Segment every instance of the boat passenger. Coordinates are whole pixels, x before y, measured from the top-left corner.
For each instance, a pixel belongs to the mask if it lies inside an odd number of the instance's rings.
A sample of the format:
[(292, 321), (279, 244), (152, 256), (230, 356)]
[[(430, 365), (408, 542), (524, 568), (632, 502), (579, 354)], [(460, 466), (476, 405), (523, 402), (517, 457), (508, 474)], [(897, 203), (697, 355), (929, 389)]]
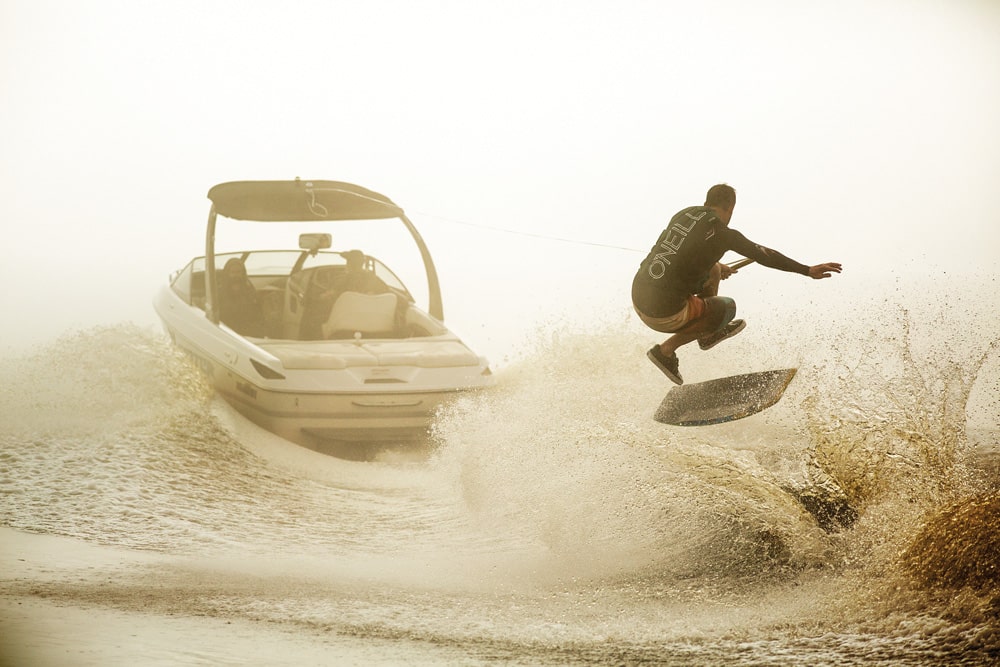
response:
[(221, 321), (240, 335), (247, 336), (261, 337), (265, 335), (265, 329), (262, 311), (255, 288), (248, 278), (245, 266), (240, 258), (231, 258), (226, 263), (219, 280), (219, 311)]

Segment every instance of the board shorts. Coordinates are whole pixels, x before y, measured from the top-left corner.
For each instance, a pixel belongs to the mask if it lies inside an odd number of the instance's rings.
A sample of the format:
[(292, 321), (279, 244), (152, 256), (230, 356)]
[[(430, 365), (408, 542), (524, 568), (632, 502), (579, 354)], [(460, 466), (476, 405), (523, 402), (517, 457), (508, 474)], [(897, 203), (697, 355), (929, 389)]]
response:
[(705, 298), (692, 294), (682, 308), (672, 315), (665, 317), (651, 317), (642, 312), (633, 304), (632, 308), (646, 326), (653, 330), (662, 333), (675, 333), (714, 311), (722, 314), (722, 323), (719, 328), (729, 324), (736, 315), (736, 302), (726, 296), (712, 296)]
[(707, 308), (704, 298), (695, 295), (690, 295), (681, 310), (669, 316), (663, 317), (653, 317), (646, 315), (633, 306), (638, 316), (649, 328), (662, 333), (674, 333), (706, 314)]

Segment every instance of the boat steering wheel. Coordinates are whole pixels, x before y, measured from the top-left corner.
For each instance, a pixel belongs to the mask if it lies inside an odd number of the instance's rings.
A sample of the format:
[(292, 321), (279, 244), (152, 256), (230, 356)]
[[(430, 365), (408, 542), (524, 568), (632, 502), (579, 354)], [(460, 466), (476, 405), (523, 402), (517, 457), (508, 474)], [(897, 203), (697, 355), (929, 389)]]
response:
[(328, 291), (333, 287), (336, 279), (340, 272), (335, 269), (338, 267), (332, 267), (322, 266), (314, 269), (314, 273), (309, 285), (309, 291), (314, 297), (318, 299), (321, 293)]

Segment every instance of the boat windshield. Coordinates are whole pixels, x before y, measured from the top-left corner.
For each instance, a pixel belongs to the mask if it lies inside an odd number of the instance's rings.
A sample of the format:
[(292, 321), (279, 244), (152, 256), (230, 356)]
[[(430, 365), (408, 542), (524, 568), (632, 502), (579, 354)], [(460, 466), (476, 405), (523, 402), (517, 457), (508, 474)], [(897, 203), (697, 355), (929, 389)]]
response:
[[(338, 252), (321, 252), (314, 255), (292, 250), (272, 251), (249, 251), (220, 253), (216, 255), (216, 270), (221, 271), (229, 260), (235, 258), (243, 261), (249, 277), (256, 286), (285, 287), (294, 276), (299, 276), (317, 267), (328, 266), (342, 268), (346, 266), (346, 259)], [(194, 259), (184, 268), (171, 277), (171, 288), (188, 303), (204, 308), (206, 260), (203, 256)], [(394, 272), (376, 258), (367, 255), (366, 266), (389, 287), (397, 291), (413, 303), (413, 296)]]
[[(346, 265), (346, 261), (339, 251), (320, 252), (313, 255), (305, 254), (300, 250), (265, 250), (221, 253), (216, 255), (215, 265), (217, 270), (221, 270), (230, 259), (237, 258), (242, 260), (251, 278), (286, 277), (297, 271), (322, 266), (335, 266), (342, 267)], [(396, 274), (377, 258), (368, 256), (367, 260), (369, 269), (390, 287), (404, 293), (412, 300), (412, 295)], [(205, 269), (205, 257), (198, 257), (191, 264), (191, 270), (195, 273), (203, 273)]]

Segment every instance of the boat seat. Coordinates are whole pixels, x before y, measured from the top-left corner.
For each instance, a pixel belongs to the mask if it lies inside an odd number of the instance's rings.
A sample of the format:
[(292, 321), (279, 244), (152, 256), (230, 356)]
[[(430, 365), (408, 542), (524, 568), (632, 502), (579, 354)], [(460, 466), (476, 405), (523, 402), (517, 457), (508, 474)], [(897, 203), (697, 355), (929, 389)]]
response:
[(374, 295), (348, 291), (340, 294), (332, 306), (330, 314), (322, 328), (323, 338), (350, 338), (357, 332), (384, 337), (394, 336), (398, 299), (397, 295), (391, 292)]

